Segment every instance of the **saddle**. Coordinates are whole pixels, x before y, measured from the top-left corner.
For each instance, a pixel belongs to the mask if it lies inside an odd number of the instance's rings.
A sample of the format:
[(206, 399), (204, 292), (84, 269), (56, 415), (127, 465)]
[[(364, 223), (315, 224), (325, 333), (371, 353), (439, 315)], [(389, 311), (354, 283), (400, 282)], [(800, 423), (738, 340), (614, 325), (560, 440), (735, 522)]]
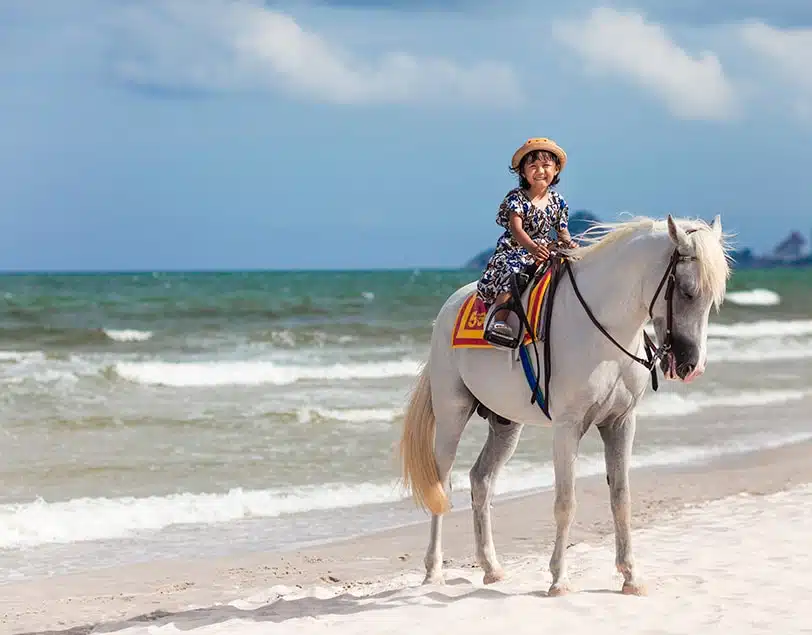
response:
[[(466, 299), (460, 307), (452, 334), (452, 348), (499, 348), (511, 350), (544, 338), (542, 315), (547, 315), (557, 281), (560, 263), (558, 258), (551, 260), (539, 267), (527, 270), (513, 276), (511, 283), (512, 290), (511, 297), (507, 302), (487, 308), (474, 291)], [(512, 339), (490, 329), (495, 312), (506, 307), (510, 311), (508, 321), (516, 335)], [(525, 301), (522, 297), (530, 286), (530, 291)]]
[[(487, 309), (474, 291), (460, 307), (452, 334), (452, 348), (499, 348), (511, 351), (518, 349), (518, 355), (532, 393), (531, 403), (536, 402), (548, 418), (550, 417), (545, 396), (549, 391), (549, 382), (551, 373), (550, 358), (550, 321), (555, 293), (562, 271), (563, 256), (553, 256), (539, 268), (511, 276), (511, 297), (506, 303), (494, 305)], [(490, 329), (494, 313), (504, 307), (510, 311), (508, 321), (517, 335), (512, 339)], [(543, 393), (540, 388), (540, 376), (541, 362), (537, 344), (540, 340), (544, 346), (544, 363), (545, 385)], [(531, 363), (528, 350), (531, 346), (535, 354), (536, 362), (535, 371)], [(527, 300), (522, 299), (528, 288)]]
[[(517, 348), (521, 342), (528, 343), (537, 337), (541, 305), (544, 299), (549, 282), (550, 269), (532, 268), (517, 274), (511, 274), (510, 282), (511, 290), (510, 298), (506, 302), (493, 305), (488, 311), (485, 317), (482, 335), (483, 339), (498, 347), (513, 349)], [(518, 335), (512, 338), (492, 329), (495, 313), (506, 308), (509, 312), (507, 322)], [(534, 287), (526, 303), (522, 301), (522, 296), (532, 279)], [(541, 274), (538, 278), (534, 275), (540, 270)], [(532, 320), (527, 317), (532, 312)]]

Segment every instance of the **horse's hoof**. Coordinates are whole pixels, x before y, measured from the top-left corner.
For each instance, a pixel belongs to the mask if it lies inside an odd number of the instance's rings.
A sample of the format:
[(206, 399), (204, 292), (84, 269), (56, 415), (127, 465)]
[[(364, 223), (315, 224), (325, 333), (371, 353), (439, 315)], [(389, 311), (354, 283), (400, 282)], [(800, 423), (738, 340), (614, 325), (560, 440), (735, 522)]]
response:
[(640, 583), (636, 583), (624, 582), (621, 591), (622, 594), (626, 595), (643, 596), (647, 596), (647, 591), (646, 586)]
[(483, 584), (487, 585), (502, 581), (506, 577), (504, 572), (501, 568), (492, 571), (485, 574), (483, 578)]
[(550, 586), (548, 593), (548, 597), (560, 597), (571, 593), (571, 589), (569, 585), (565, 583), (557, 583)]
[(444, 585), (444, 578), (442, 573), (438, 573), (428, 573), (425, 577), (422, 584), (425, 585)]

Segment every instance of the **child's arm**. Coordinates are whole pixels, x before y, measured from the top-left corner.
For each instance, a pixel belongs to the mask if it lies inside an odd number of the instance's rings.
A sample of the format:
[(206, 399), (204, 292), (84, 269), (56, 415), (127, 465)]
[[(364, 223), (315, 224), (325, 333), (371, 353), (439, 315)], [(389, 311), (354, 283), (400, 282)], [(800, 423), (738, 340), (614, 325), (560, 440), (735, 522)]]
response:
[(565, 200), (561, 197), (560, 202), (560, 206), (558, 214), (558, 222), (556, 228), (556, 235), (558, 240), (569, 248), (575, 248), (579, 246), (572, 238), (568, 229), (569, 211), (568, 206)]
[(558, 240), (567, 245), (573, 246), (577, 244), (572, 240), (572, 239), (570, 234), (568, 228), (567, 228), (557, 230), (557, 236)]

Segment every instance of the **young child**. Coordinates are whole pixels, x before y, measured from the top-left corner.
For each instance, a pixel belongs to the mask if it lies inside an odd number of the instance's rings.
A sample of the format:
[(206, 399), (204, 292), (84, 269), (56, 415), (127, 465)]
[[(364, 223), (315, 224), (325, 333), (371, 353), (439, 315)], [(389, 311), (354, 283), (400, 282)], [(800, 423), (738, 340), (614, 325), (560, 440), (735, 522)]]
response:
[[(520, 186), (509, 191), (498, 208), (496, 223), (506, 229), (497, 241), (495, 251), (489, 260), (478, 283), (477, 290), (479, 296), (487, 307), (508, 301), (510, 294), (510, 272), (518, 273), (537, 263), (547, 260), (550, 254), (548, 246), (551, 230), (555, 230), (558, 240), (571, 248), (578, 247), (568, 232), (568, 207), (566, 202), (552, 187), (559, 183), (559, 176), (567, 161), (567, 154), (555, 142), (547, 138), (531, 138), (514, 153), (510, 168), (518, 177)], [(506, 322), (508, 310), (502, 309), (495, 312), (491, 330), (510, 338), (514, 337), (513, 330)]]

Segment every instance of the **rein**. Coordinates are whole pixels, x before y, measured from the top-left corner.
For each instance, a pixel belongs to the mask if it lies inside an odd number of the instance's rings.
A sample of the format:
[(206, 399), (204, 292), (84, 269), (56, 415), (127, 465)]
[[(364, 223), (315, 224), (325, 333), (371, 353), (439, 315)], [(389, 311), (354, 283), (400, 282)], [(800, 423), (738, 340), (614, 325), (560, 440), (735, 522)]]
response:
[[(545, 387), (543, 396), (539, 394), (541, 368), (539, 362), (539, 355), (535, 336), (532, 341), (536, 357), (536, 371), (534, 380), (531, 366), (525, 350), (520, 347), (520, 354), (527, 378), (532, 388), (531, 403), (536, 402), (547, 417), (551, 418), (549, 411), (550, 398), (549, 389), (551, 376), (550, 333), (553, 303), (561, 275), (558, 265), (562, 263), (566, 270), (576, 296), (587, 315), (598, 330), (619, 349), (630, 358), (644, 367), (650, 372), (653, 391), (658, 391), (658, 379), (656, 365), (672, 348), (673, 317), (673, 294), (676, 283), (676, 268), (678, 263), (697, 260), (696, 256), (685, 256), (675, 247), (666, 269), (648, 306), (649, 317), (653, 319), (653, 307), (665, 285), (666, 317), (666, 329), (663, 344), (658, 348), (644, 330), (643, 335), (646, 360), (627, 350), (600, 324), (580, 292), (572, 270), (570, 258), (553, 252), (550, 256), (550, 266), (553, 270), (549, 288), (547, 294), (543, 328)], [(528, 332), (533, 332), (520, 301), (517, 310), (520, 320)], [(514, 278), (511, 281), (514, 298), (520, 295)]]
[(649, 317), (653, 320), (653, 308), (664, 285), (666, 286), (665, 292), (666, 308), (666, 330), (663, 343), (658, 349), (646, 332), (643, 333), (644, 345), (647, 359), (643, 359), (625, 349), (597, 320), (581, 294), (574, 277), (569, 258), (563, 260), (575, 293), (587, 315), (599, 331), (618, 348), (634, 361), (641, 364), (651, 373), (653, 391), (658, 390), (658, 382), (656, 370), (656, 363), (671, 350), (672, 342), (673, 316), (673, 295), (676, 279), (676, 267), (678, 263), (696, 260), (696, 256), (686, 256), (682, 254), (675, 248), (668, 265), (649, 304), (648, 311)]

